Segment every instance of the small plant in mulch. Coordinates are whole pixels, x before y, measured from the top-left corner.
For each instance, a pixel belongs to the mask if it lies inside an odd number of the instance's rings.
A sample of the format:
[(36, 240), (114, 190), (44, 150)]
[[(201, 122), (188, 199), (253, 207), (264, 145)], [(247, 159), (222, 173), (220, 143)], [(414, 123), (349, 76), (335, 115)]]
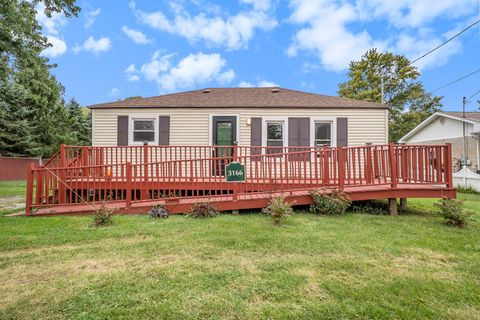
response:
[(192, 206), (190, 210), (187, 214), (189, 216), (193, 218), (211, 218), (219, 214), (219, 211), (209, 202), (195, 202)]
[(351, 206), (351, 199), (343, 191), (336, 189), (325, 189), (319, 189), (313, 190), (309, 192), (310, 196), (313, 198), (314, 204), (310, 206), (310, 211), (317, 214), (332, 215), (340, 215), (345, 214), (347, 209)]
[(92, 226), (95, 227), (99, 227), (111, 225), (114, 223), (113, 216), (115, 209), (111, 208), (108, 208), (103, 205), (97, 210), (96, 210), (93, 216)]
[(262, 210), (263, 213), (268, 215), (272, 218), (275, 225), (280, 225), (284, 219), (288, 217), (293, 214), (292, 203), (285, 202), (285, 197), (282, 195), (270, 199), (268, 206)]
[(169, 216), (168, 212), (166, 210), (163, 205), (160, 204), (153, 207), (149, 210), (148, 215), (152, 218), (168, 218)]
[(464, 210), (463, 204), (462, 200), (442, 198), (436, 203), (434, 203), (434, 206), (440, 209), (439, 215), (443, 217), (448, 225), (459, 227), (465, 227), (467, 224), (469, 218), (474, 212)]

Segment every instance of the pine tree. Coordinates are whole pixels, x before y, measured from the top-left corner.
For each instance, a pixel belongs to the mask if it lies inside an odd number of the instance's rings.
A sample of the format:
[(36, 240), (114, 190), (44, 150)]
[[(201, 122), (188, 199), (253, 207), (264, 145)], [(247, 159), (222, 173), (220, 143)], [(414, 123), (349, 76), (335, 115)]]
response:
[(70, 127), (72, 131), (75, 135), (77, 145), (90, 145), (90, 134), (91, 120), (90, 113), (88, 109), (84, 108), (73, 98), (67, 103), (66, 107), (69, 113), (69, 117)]
[(32, 132), (30, 126), (30, 119), (32, 115), (32, 111), (27, 106), (26, 102), (27, 96), (27, 92), (21, 85), (8, 81), (2, 81), (0, 84), (0, 155), (13, 156), (32, 155), (32, 151), (35, 147), (32, 137)]

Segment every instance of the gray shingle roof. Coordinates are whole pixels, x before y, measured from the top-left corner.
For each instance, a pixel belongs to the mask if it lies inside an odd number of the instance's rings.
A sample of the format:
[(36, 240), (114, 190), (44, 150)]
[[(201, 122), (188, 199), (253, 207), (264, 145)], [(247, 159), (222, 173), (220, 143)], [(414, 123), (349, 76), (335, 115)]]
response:
[(169, 94), (151, 97), (126, 100), (107, 103), (96, 104), (89, 107), (93, 109), (100, 108), (171, 108), (179, 107), (184, 108), (197, 108), (219, 107), (223, 108), (236, 107), (253, 108), (257, 107), (266, 108), (366, 108), (364, 109), (375, 108), (384, 109), (388, 106), (378, 103), (374, 103), (339, 97), (316, 94), (281, 88), (267, 87), (263, 88), (213, 88)]
[[(465, 117), (468, 121), (469, 120), (477, 122), (480, 122), (480, 112), (465, 112)], [(449, 115), (460, 118), (463, 118), (463, 113), (461, 112), (447, 112), (441, 111), (440, 113), (446, 114)]]

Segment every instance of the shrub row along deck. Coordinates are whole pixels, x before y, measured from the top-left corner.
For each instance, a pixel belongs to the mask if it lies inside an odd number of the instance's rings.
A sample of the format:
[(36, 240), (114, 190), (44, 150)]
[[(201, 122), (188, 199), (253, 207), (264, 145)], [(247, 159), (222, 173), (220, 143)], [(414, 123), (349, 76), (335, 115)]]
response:
[[(26, 213), (30, 215), (50, 215), (70, 213), (90, 213), (102, 205), (117, 208), (122, 213), (140, 213), (157, 204), (163, 204), (170, 213), (182, 213), (187, 211), (195, 201), (211, 201), (220, 210), (254, 209), (264, 207), (271, 197), (282, 194), (297, 204), (310, 204), (312, 200), (308, 193), (312, 189), (325, 188), (325, 192), (334, 188), (342, 189), (354, 200), (390, 199), (392, 212), (396, 212), (396, 198), (455, 198), (455, 191), (452, 186), (451, 145), (398, 145), (390, 144), (353, 147), (264, 147), (242, 146), (174, 146), (83, 147), (62, 145), (59, 152), (42, 166), (30, 165), (27, 183)], [(226, 182), (226, 164), (237, 162), (244, 166), (245, 182)]]

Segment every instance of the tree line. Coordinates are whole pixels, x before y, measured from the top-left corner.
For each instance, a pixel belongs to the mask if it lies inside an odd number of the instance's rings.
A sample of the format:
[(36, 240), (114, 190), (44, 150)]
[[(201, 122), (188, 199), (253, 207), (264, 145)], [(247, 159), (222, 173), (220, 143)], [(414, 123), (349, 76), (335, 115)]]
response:
[(46, 39), (41, 32), (41, 27), (36, 19), (36, 9), (41, 1), (44, 5), (45, 14), (50, 17), (54, 12), (61, 13), (68, 17), (78, 15), (80, 8), (76, 6), (74, 0), (2, 0), (0, 6), (0, 155), (13, 156), (33, 156), (50, 157), (58, 148), (61, 143), (76, 145), (90, 145), (90, 112), (73, 99), (67, 102), (64, 97), (65, 93), (64, 88), (50, 71), (55, 65), (49, 63), (48, 59), (41, 55), (42, 51), (50, 46)]

